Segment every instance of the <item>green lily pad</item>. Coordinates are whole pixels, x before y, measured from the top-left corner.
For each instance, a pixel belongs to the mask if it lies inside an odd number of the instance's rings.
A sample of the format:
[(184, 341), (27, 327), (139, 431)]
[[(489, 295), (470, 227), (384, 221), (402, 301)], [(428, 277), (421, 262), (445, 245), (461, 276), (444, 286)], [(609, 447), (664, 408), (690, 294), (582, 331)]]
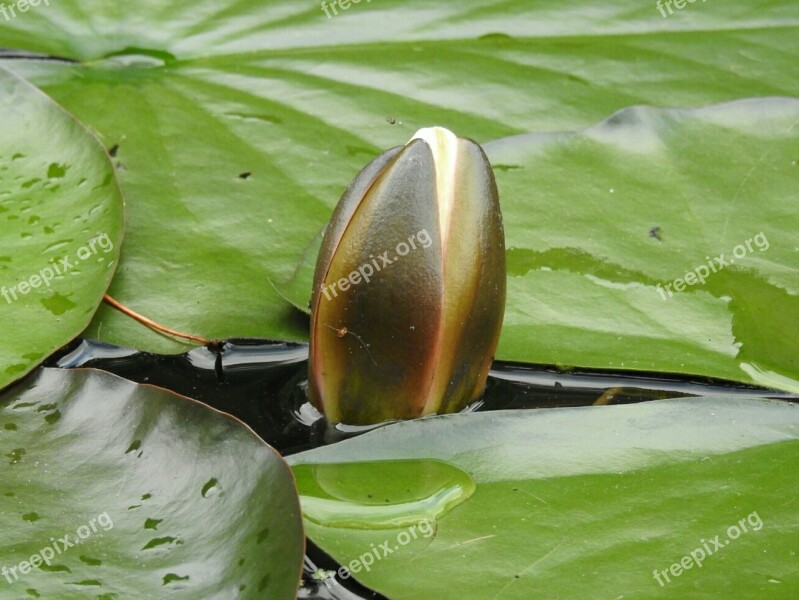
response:
[(123, 232), (123, 203), (111, 163), (97, 140), (67, 113), (29, 83), (0, 67), (0, 110), (3, 114), (0, 138), (0, 328), (4, 332), (0, 341), (0, 388), (28, 373), (54, 351), (78, 335), (89, 324), (113, 276), (118, 260)]
[[(727, 596), (754, 598), (790, 598), (799, 594), (795, 534), (799, 521), (799, 504), (793, 500), (799, 492), (799, 406), (786, 403), (720, 396), (615, 406), (447, 415), (394, 424), (348, 441), (288, 457), (292, 468), (303, 475), (298, 479), (303, 506), (309, 499), (316, 518), (306, 521), (307, 534), (363, 583), (393, 599), (450, 598), (569, 598), (620, 597), (717, 598)], [(327, 525), (318, 518), (319, 488), (325, 487), (329, 495), (350, 498), (350, 513), (374, 514), (374, 506), (350, 492), (331, 486), (329, 477), (309, 477), (312, 469), (333, 468), (341, 481), (357, 472), (364, 491), (386, 486), (386, 461), (444, 461), (470, 475), (477, 483), (475, 494), (443, 516), (431, 517), (425, 506), (407, 504), (402, 526), (366, 528), (334, 518)], [(414, 482), (415, 488), (435, 489), (440, 472)]]
[(295, 598), (304, 554), (304, 538), (295, 488), (289, 469), (279, 455), (240, 422), (195, 401), (152, 386), (138, 385), (101, 371), (44, 369), (0, 396), (0, 461), (4, 462), (0, 494), (0, 521), (2, 532), (0, 598), (16, 600), (25, 596), (68, 599), (175, 598)]
[[(684, 373), (724, 378), (797, 392), (799, 388), (799, 339), (783, 332), (799, 330), (799, 253), (796, 243), (799, 211), (791, 199), (799, 171), (799, 99), (778, 98), (747, 100), (695, 110), (673, 110), (638, 107), (623, 110), (597, 126), (575, 134), (519, 136), (487, 144), (492, 163), (510, 167), (498, 170), (498, 182), (503, 195), (508, 249), (509, 297), (499, 354), (505, 358), (601, 368)], [(531, 189), (535, 200), (526, 200)]]
[[(121, 184), (129, 203), (129, 232), (122, 264), (111, 294), (139, 312), (176, 329), (213, 338), (243, 336), (305, 339), (308, 325), (297, 319), (267, 282), (287, 280), (308, 241), (324, 225), (342, 191), (363, 165), (383, 149), (405, 143), (420, 127), (438, 124), (481, 142), (532, 131), (575, 130), (597, 122), (621, 108), (636, 104), (699, 106), (758, 95), (799, 96), (792, 48), (799, 28), (799, 8), (788, 0), (770, 2), (767, 9), (754, 10), (748, 0), (693, 4), (664, 18), (653, 3), (620, 0), (600, 9), (587, 0), (548, 3), (438, 0), (386, 0), (356, 3), (327, 15), (320, 4), (245, 2), (226, 7), (210, 0), (123, 4), (99, 0), (62, 0), (33, 8), (2, 24), (0, 46), (43, 53), (77, 61), (6, 60), (2, 62), (37, 84), (99, 133), (108, 148), (118, 145)], [(104, 306), (86, 333), (122, 345), (163, 352), (183, 351), (184, 346), (154, 333)], [(526, 351), (506, 343), (499, 354), (539, 360), (543, 355), (531, 341)], [(535, 186), (516, 199), (531, 216), (541, 209)], [(536, 232), (524, 228), (509, 234), (531, 240)], [(557, 362), (574, 363), (579, 354), (558, 355)], [(580, 337), (562, 342), (579, 349)]]

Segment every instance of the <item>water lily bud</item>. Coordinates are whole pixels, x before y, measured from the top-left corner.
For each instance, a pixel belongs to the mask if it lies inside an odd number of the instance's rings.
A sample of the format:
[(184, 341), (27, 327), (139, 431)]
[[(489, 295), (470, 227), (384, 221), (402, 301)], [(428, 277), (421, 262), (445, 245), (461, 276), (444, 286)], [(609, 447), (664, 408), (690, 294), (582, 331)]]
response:
[(309, 393), (311, 401), (332, 423), (365, 424), (457, 411), (482, 395), (499, 336), (504, 312), (506, 284), (504, 234), (496, 184), (488, 159), (479, 145), (439, 127), (419, 130), (408, 144), (384, 152), (363, 169), (343, 195), (326, 230), (316, 265), (311, 310)]

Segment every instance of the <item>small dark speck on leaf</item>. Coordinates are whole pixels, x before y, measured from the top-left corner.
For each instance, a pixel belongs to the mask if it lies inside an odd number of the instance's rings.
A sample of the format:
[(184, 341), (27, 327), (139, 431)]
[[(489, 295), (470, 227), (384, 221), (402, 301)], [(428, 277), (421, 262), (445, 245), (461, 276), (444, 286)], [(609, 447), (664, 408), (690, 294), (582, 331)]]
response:
[(164, 586), (174, 582), (185, 581), (189, 580), (189, 575), (184, 576), (180, 576), (176, 574), (172, 573), (167, 573), (163, 578), (163, 584)]
[(9, 453), (5, 455), (10, 459), (10, 464), (16, 464), (20, 462), (26, 453), (26, 450), (23, 448), (18, 448), (13, 450)]
[(56, 163), (51, 163), (48, 168), (47, 177), (51, 179), (57, 179), (62, 178), (66, 175), (67, 167)]
[(142, 547), (142, 550), (149, 550), (160, 546), (169, 545), (183, 545), (184, 542), (180, 539), (172, 536), (166, 536), (159, 538), (155, 538), (149, 541), (146, 545)]
[(251, 172), (242, 172), (238, 177), (245, 180), (249, 178), (252, 174)]
[(658, 241), (662, 241), (661, 232), (661, 227), (657, 226), (652, 228), (649, 231), (649, 236), (658, 240)]
[(59, 572), (72, 573), (71, 569), (65, 565), (59, 564), (53, 564), (49, 565), (43, 564), (39, 566), (40, 571), (51, 572)]
[(202, 497), (207, 498), (209, 497), (209, 493), (213, 490), (215, 491), (219, 483), (217, 478), (211, 478), (202, 486), (201, 493)]
[(108, 152), (111, 157), (116, 157), (119, 149), (119, 144), (115, 144), (110, 148)]

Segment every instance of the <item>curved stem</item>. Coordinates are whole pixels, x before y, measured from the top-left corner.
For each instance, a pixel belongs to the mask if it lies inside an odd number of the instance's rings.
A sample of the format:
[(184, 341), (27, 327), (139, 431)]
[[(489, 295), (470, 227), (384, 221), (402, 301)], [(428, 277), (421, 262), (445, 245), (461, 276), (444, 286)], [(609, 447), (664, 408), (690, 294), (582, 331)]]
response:
[(183, 333), (176, 331), (161, 325), (145, 317), (126, 307), (106, 293), (103, 298), (106, 303), (128, 316), (154, 330), (172, 336), (197, 342), (205, 345), (209, 345), (210, 341), (201, 337)]

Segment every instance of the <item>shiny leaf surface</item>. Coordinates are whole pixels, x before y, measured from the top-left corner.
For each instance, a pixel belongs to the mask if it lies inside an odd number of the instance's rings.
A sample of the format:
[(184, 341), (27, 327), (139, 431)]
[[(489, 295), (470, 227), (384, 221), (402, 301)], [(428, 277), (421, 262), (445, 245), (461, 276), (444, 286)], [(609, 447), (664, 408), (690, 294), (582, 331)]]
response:
[[(279, 455), (237, 420), (189, 399), (155, 387), (138, 385), (101, 371), (43, 369), (0, 396), (0, 455), (3, 476), (0, 484), (1, 566), (7, 567), (0, 582), (0, 599), (31, 597), (74, 599), (95, 598), (270, 598), (292, 600), (295, 596), (303, 556), (304, 540), (296, 493), (290, 471)], [(38, 568), (21, 565), (35, 555), (43, 556), (56, 554)]]
[[(653, 597), (714, 599), (734, 591), (736, 597), (789, 598), (799, 593), (796, 565), (795, 529), (799, 519), (799, 505), (791, 499), (799, 492), (799, 405), (719, 396), (606, 407), (547, 409), (438, 416), (391, 425), (357, 438), (288, 458), (300, 477), (300, 496), (317, 497), (321, 486), (349, 500), (348, 514), (377, 520), (372, 500), (387, 487), (386, 461), (443, 461), (473, 477), (477, 485), (473, 496), (438, 518), (397, 496), (386, 495), (386, 506), (404, 511), (401, 527), (377, 523), (368, 530), (333, 518), (306, 520), (307, 534), (363, 582), (393, 599), (449, 598), (454, 597), (523, 599), (534, 598)], [(416, 473), (412, 490), (434, 490), (450, 484), (448, 472)], [(333, 469), (339, 482), (357, 474), (363, 491), (359, 495), (332, 487), (325, 468)], [(708, 542), (707, 556), (682, 571), (681, 559)], [(653, 571), (672, 573), (660, 585)], [(311, 468), (319, 469), (319, 477), (308, 477)]]
[[(123, 4), (97, 0), (66, 0), (36, 7), (3, 24), (0, 46), (45, 53), (76, 60), (77, 64), (20, 60), (3, 62), (39, 85), (101, 135), (107, 147), (119, 144), (120, 177), (129, 205), (129, 237), (113, 294), (131, 307), (173, 328), (215, 339), (238, 335), (298, 339), (307, 337), (307, 324), (294, 319), (268, 281), (287, 280), (308, 241), (320, 230), (348, 182), (363, 165), (386, 148), (402, 144), (420, 127), (439, 124), (481, 143), (531, 131), (575, 130), (595, 124), (621, 108), (639, 104), (694, 107), (754, 96), (799, 96), (794, 47), (799, 19), (796, 3), (783, 1), (693, 4), (664, 19), (653, 3), (624, 0), (599, 7), (584, 0), (557, 3), (430, 0), (363, 2), (328, 18), (319, 5), (247, 0), (225, 8), (209, 0)], [(580, 351), (617, 332), (585, 330), (585, 326), (557, 326), (561, 316), (522, 315), (518, 310), (510, 328), (524, 327), (525, 346), (504, 341), (499, 356), (570, 364), (631, 363)], [(109, 309), (102, 308), (88, 334), (128, 346), (161, 351), (181, 351), (183, 346), (153, 333)], [(572, 194), (566, 183), (585, 166), (588, 173), (608, 159), (600, 155), (596, 165), (573, 165), (554, 207), (574, 234), (589, 239), (595, 226), (608, 227), (613, 222), (569, 220), (590, 197)], [(529, 216), (547, 209), (534, 184), (508, 195), (499, 181), (503, 202), (520, 204)], [(542, 234), (527, 225), (505, 233), (531, 245)], [(620, 343), (645, 360), (652, 346), (634, 347), (637, 337), (622, 332)], [(552, 282), (566, 294), (581, 298), (580, 282)], [(679, 180), (663, 170), (651, 185), (672, 186)], [(510, 294), (525, 303), (530, 284)], [(606, 297), (588, 297), (583, 302), (597, 304)], [(675, 366), (655, 361), (651, 368)]]
[(0, 388), (25, 375), (54, 351), (75, 337), (87, 326), (96, 310), (117, 266), (123, 232), (123, 202), (110, 161), (96, 138), (36, 88), (0, 67), (0, 332)]

